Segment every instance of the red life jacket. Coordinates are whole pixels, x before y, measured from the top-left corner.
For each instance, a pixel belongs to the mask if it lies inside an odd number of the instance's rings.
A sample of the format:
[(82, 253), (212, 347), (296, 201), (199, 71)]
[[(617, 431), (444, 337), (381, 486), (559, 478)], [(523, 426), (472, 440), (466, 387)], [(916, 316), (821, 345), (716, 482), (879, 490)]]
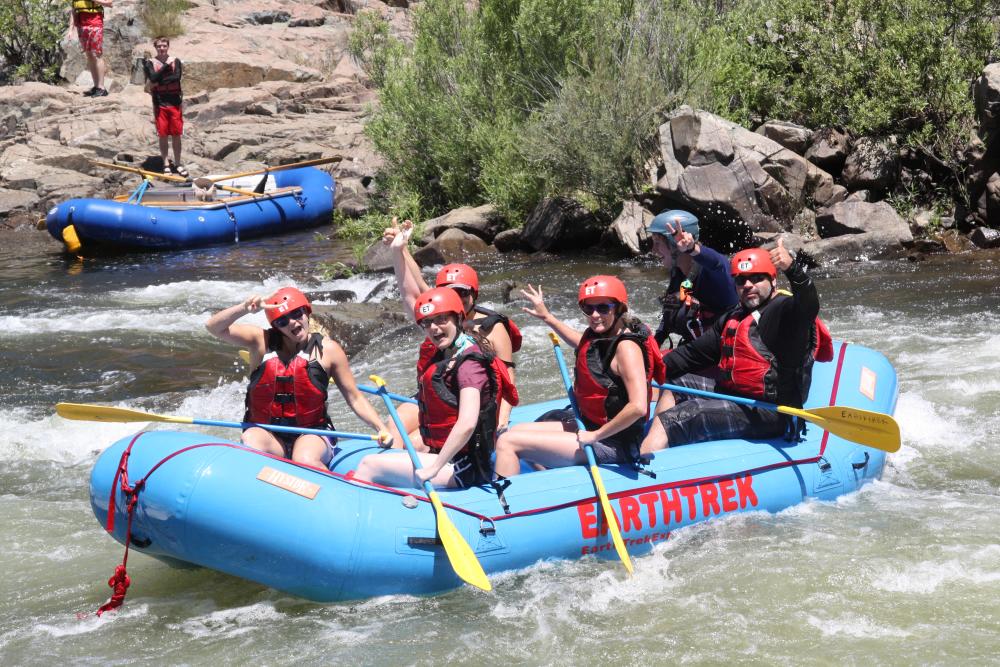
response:
[(425, 444), (435, 451), (440, 451), (457, 420), (458, 414), (459, 391), (457, 372), (462, 363), (480, 363), (486, 371), (488, 381), (480, 395), (480, 412), (476, 430), (455, 456), (469, 454), (475, 468), (478, 483), (489, 482), (492, 476), (491, 458), (495, 445), (497, 423), (501, 398), (513, 405), (519, 404), (519, 397), (503, 363), (493, 355), (485, 354), (474, 345), (448, 359), (439, 354), (434, 356), (422, 368), (418, 364), (418, 395), (420, 431)]
[[(760, 337), (758, 323), (759, 319), (767, 316), (769, 305), (789, 296), (778, 294), (762, 307), (737, 320), (734, 310), (723, 325), (721, 337), (721, 350), (717, 388), (722, 391), (773, 403), (779, 401), (779, 374), (786, 371), (779, 367), (776, 357), (766, 346)], [(832, 339), (826, 325), (817, 317), (811, 333), (810, 353), (806, 356), (800, 368), (787, 370), (794, 374), (795, 397), (781, 397), (798, 407), (806, 400), (811, 380), (811, 371), (814, 361), (828, 362), (833, 359)]]
[[(638, 332), (627, 330), (613, 338), (602, 338), (595, 336), (589, 328), (585, 332), (576, 353), (574, 392), (581, 415), (588, 428), (596, 428), (606, 423), (621, 411), (628, 402), (627, 388), (620, 377), (611, 371), (611, 364), (618, 346), (622, 341), (629, 340), (638, 344), (643, 352), (647, 388), (646, 417), (651, 396), (649, 386), (650, 381), (663, 382), (665, 378), (665, 369), (658, 345), (647, 327), (643, 324)], [(635, 429), (640, 436), (646, 419), (639, 419), (629, 429)]]
[[(150, 82), (149, 87), (149, 92), (153, 94), (155, 99), (155, 95), (170, 94), (180, 94), (182, 91), (180, 80), (174, 80), (163, 83), (156, 83)], [(153, 57), (150, 61), (154, 72), (158, 72), (166, 67), (175, 67), (174, 63), (168, 65)]]
[[(286, 366), (274, 351), (269, 351), (258, 368), (251, 374), (246, 400), (245, 422), (298, 426), (312, 428), (330, 426), (330, 421), (326, 408), (328, 394), (329, 376), (318, 359), (322, 352), (322, 334), (312, 333), (305, 348), (294, 356)], [(317, 359), (311, 358), (315, 350)]]

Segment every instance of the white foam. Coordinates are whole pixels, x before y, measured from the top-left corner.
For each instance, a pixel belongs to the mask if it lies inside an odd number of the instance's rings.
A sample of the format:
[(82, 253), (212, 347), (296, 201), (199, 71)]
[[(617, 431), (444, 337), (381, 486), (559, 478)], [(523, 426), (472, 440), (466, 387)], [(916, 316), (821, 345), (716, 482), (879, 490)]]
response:
[(969, 563), (958, 559), (951, 559), (944, 561), (929, 560), (902, 567), (886, 567), (871, 574), (873, 588), (889, 592), (904, 593), (929, 594), (936, 592), (942, 585), (960, 583), (979, 585), (989, 584), (1000, 581), (1000, 572), (994, 567), (991, 571), (969, 566)]
[(231, 638), (257, 631), (286, 619), (286, 615), (276, 610), (272, 602), (262, 602), (247, 606), (214, 611), (193, 617), (182, 622), (166, 624), (168, 628), (180, 631), (194, 638)]
[(807, 615), (808, 624), (820, 630), (824, 637), (843, 636), (865, 639), (895, 637), (900, 638), (910, 637), (911, 633), (902, 629), (878, 623), (871, 618), (860, 614), (846, 613), (837, 618), (823, 619), (813, 615)]

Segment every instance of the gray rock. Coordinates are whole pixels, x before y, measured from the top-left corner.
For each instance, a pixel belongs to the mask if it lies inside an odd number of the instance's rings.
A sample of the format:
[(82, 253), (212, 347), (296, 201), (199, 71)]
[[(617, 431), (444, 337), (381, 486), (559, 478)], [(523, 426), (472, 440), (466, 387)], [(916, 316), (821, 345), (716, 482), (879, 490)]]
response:
[(282, 10), (265, 10), (252, 12), (245, 17), (246, 22), (255, 25), (267, 25), (277, 23), (288, 23), (291, 18), (290, 12)]
[(985, 67), (980, 76), (974, 84), (974, 97), (976, 112), (982, 131), (1000, 128), (1000, 63), (991, 63)]
[(422, 266), (467, 261), (469, 256), (488, 252), (492, 249), (479, 237), (453, 228), (445, 231), (430, 243), (414, 252), (413, 257), (415, 261)]
[(504, 253), (511, 252), (524, 249), (524, 245), (522, 239), (522, 229), (509, 229), (501, 232), (495, 236), (493, 242), (494, 246), (499, 252)]
[(877, 141), (864, 137), (856, 142), (852, 151), (847, 158), (842, 171), (842, 177), (847, 188), (851, 190), (867, 189), (878, 191), (884, 191), (892, 187), (899, 175), (900, 168), (898, 150), (894, 141)]
[(592, 247), (599, 242), (602, 231), (591, 213), (577, 201), (563, 197), (543, 199), (528, 216), (522, 229), (522, 238), (525, 244), (535, 251), (550, 251), (584, 249)]
[(850, 140), (848, 135), (834, 128), (824, 128), (813, 133), (811, 146), (807, 149), (804, 157), (814, 164), (828, 172), (835, 175), (840, 171), (847, 157), (850, 146)]
[(288, 24), (290, 28), (305, 27), (315, 27), (323, 25), (325, 22), (325, 17), (318, 17), (298, 18), (290, 20)]
[(391, 248), (379, 240), (368, 248), (362, 259), (362, 263), (368, 270), (377, 272), (392, 271), (394, 267)]
[(996, 248), (1000, 247), (1000, 230), (986, 227), (977, 227), (970, 233), (969, 238), (975, 245), (981, 248)]
[(461, 207), (448, 212), (444, 215), (425, 222), (423, 235), (421, 239), (422, 244), (429, 243), (449, 229), (457, 229), (467, 233), (476, 235), (487, 243), (492, 242), (494, 238), (502, 229), (504, 222), (494, 205), (488, 204), (476, 207)]
[(28, 211), (39, 203), (39, 197), (34, 193), (24, 190), (16, 190), (0, 188), (0, 220), (4, 220), (11, 214), (16, 211)]
[(846, 235), (873, 235), (873, 241), (888, 244), (899, 244), (912, 242), (912, 235), (907, 224), (887, 202), (872, 203), (849, 201), (836, 204), (819, 212), (816, 221), (819, 234), (823, 239)]
[(608, 228), (602, 239), (610, 245), (619, 247), (635, 257), (642, 254), (643, 245), (647, 243), (649, 238), (647, 228), (653, 217), (652, 213), (646, 210), (639, 204), (633, 201), (625, 201), (621, 212)]
[(809, 146), (813, 132), (807, 128), (790, 122), (780, 121), (768, 121), (754, 131), (778, 143), (784, 147), (802, 156)]
[(408, 321), (398, 308), (380, 304), (364, 303), (343, 303), (336, 306), (315, 306), (313, 318), (318, 326), (333, 339), (340, 343), (349, 357), (356, 355), (369, 345), (408, 326)]

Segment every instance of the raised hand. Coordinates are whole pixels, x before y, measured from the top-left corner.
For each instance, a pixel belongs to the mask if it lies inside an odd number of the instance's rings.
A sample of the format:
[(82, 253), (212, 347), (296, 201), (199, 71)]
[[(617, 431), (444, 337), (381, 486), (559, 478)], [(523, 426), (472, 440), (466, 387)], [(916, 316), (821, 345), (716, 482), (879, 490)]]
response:
[(526, 289), (520, 290), (521, 294), (532, 304), (531, 308), (525, 307), (521, 309), (528, 314), (539, 319), (545, 320), (550, 314), (544, 302), (541, 284), (536, 288), (529, 284)]
[(776, 247), (769, 250), (770, 258), (772, 262), (779, 271), (785, 271), (792, 265), (793, 259), (790, 253), (784, 246), (782, 237), (778, 237)]
[(258, 295), (252, 295), (243, 302), (243, 307), (247, 313), (255, 313), (263, 308), (266, 309), (277, 307), (276, 306), (267, 304), (264, 303), (263, 298)]

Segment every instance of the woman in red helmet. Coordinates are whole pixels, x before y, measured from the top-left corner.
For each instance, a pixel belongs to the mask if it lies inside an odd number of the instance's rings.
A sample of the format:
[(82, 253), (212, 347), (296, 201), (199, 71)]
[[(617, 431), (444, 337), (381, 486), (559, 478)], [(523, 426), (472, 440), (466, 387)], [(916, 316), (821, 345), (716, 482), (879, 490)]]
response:
[(586, 431), (578, 431), (572, 413), (549, 415), (553, 420), (515, 425), (499, 437), (497, 445), (496, 473), (508, 477), (519, 473), (521, 460), (552, 468), (587, 463), (581, 445), (592, 444), (598, 463), (632, 462), (637, 457), (651, 400), (650, 380), (663, 380), (663, 363), (656, 343), (649, 328), (628, 313), (628, 300), (624, 285), (616, 277), (600, 275), (586, 279), (579, 287), (578, 302), (589, 327), (582, 333), (552, 315), (545, 305), (541, 288), (529, 287), (521, 292), (532, 304), (525, 312), (543, 321), (576, 350), (574, 393)]
[[(479, 280), (476, 271), (466, 264), (451, 263), (444, 266), (436, 275), (435, 287), (449, 287), (460, 297), (464, 310), (464, 320), (467, 328), (482, 335), (489, 343), (495, 356), (507, 366), (508, 376), (514, 382), (514, 367), (513, 354), (519, 350), (521, 345), (521, 334), (516, 324), (504, 315), (476, 304), (479, 294)], [(395, 218), (392, 227), (385, 229), (383, 241), (391, 248), (398, 287), (404, 302), (404, 310), (409, 313), (415, 300), (430, 289), (424, 280), (420, 268), (410, 254), (407, 248), (414, 224), (408, 220), (399, 225)], [(405, 426), (411, 431), (416, 429), (418, 418), (416, 406), (404, 404), (399, 407), (398, 411)], [(501, 401), (498, 427), (503, 428), (507, 425), (512, 406), (507, 401)], [(419, 356), (422, 363), (435, 354), (436, 348), (426, 339), (421, 345)], [(394, 429), (391, 424), (396, 442), (400, 442)]]
[[(246, 398), (245, 422), (324, 429), (333, 428), (326, 409), (329, 382), (331, 377), (351, 409), (386, 441), (392, 437), (372, 405), (358, 390), (346, 354), (337, 342), (319, 333), (309, 333), (309, 318), (312, 312), (311, 304), (302, 292), (292, 287), (284, 287), (266, 299), (253, 295), (241, 303), (216, 313), (206, 323), (207, 330), (216, 337), (249, 350), (252, 371)], [(333, 455), (334, 440), (326, 437), (272, 432), (259, 427), (249, 427), (243, 433), (243, 444), (265, 452), (317, 467), (325, 467)], [(263, 310), (272, 327), (266, 330), (252, 325), (235, 323), (240, 317)]]
[[(739, 298), (739, 304), (721, 317), (700, 338), (679, 347), (664, 358), (668, 378), (677, 378), (700, 368), (715, 366), (718, 379), (709, 386), (699, 387), (711, 391), (801, 408), (809, 390), (813, 361), (830, 361), (833, 352), (828, 330), (818, 318), (819, 300), (816, 287), (800, 262), (794, 260), (779, 238), (774, 249), (752, 248), (735, 253), (731, 262), (731, 273)], [(663, 428), (651, 433), (643, 444), (643, 454), (665, 447), (726, 438), (773, 438), (785, 433), (794, 438), (796, 426), (785, 415), (720, 399), (679, 396), (674, 407), (658, 402), (656, 414)], [(791, 294), (778, 292), (776, 282), (779, 269), (784, 273), (791, 287)]]
[(419, 436), (425, 451), (419, 454), (423, 468), (415, 471), (409, 456), (397, 451), (368, 455), (361, 460), (354, 475), (356, 479), (397, 486), (420, 485), (427, 480), (436, 486), (470, 486), (490, 483), (492, 479), (491, 455), (493, 451), (500, 399), (504, 397), (513, 404), (517, 404), (517, 397), (503, 364), (492, 354), (488, 341), (476, 333), (469, 334), (464, 331), (465, 306), (454, 290), (442, 287), (429, 290), (415, 300), (412, 310), (414, 320), (423, 330), (435, 351), (431, 357), (418, 363)]

